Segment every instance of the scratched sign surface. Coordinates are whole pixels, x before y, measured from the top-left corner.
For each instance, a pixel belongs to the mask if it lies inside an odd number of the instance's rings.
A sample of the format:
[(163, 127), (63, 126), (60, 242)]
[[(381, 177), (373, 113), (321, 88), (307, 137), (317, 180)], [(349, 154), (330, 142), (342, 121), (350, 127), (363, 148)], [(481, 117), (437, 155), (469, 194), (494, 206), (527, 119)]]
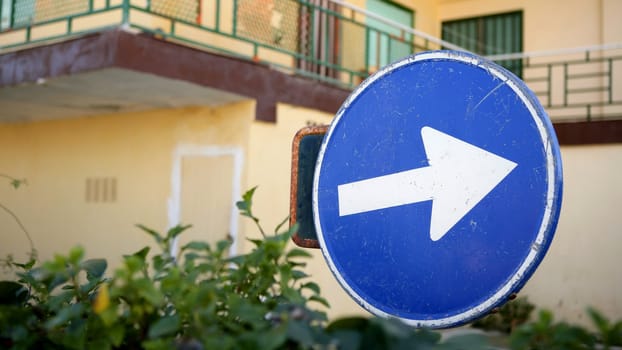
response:
[(520, 289), (543, 258), (553, 237), (561, 205), (562, 175), (559, 147), (548, 117), (534, 95), (522, 81), (498, 65), (469, 54), (439, 50), (408, 57), (385, 68), (365, 81), (342, 106), (323, 141), (315, 171), (313, 190), (314, 221), (322, 251), (331, 270), (341, 285), (359, 304), (376, 315), (399, 318), (414, 326), (440, 328), (463, 324), (486, 314)]

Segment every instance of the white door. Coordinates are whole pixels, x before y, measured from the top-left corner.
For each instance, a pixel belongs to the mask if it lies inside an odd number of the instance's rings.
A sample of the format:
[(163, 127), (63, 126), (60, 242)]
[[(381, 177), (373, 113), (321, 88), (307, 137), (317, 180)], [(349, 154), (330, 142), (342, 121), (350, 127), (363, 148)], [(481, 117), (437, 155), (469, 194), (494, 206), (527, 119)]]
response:
[(169, 206), (169, 223), (170, 227), (180, 224), (186, 225), (191, 224), (191, 228), (184, 232), (173, 248), (174, 252), (190, 241), (206, 241), (213, 245), (218, 241), (229, 237), (235, 241), (229, 254), (237, 254), (238, 213), (234, 203), (240, 199), (240, 185), (242, 161), (242, 150), (234, 147), (206, 146), (179, 146), (174, 155), (172, 181), (172, 194)]

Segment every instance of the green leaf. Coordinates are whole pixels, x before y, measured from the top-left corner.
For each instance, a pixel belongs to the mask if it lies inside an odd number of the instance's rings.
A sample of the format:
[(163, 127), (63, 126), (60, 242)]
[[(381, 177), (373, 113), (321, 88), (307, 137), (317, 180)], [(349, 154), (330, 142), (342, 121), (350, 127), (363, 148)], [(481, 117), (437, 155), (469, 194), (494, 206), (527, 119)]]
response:
[(185, 245), (181, 248), (181, 251), (191, 250), (202, 251), (210, 251), (210, 244), (206, 242), (196, 241), (192, 241)]
[(596, 326), (598, 330), (602, 332), (607, 330), (609, 327), (609, 321), (600, 313), (596, 310), (591, 307), (587, 309), (587, 312), (590, 317), (592, 321)]
[(169, 255), (158, 255), (153, 258), (153, 266), (156, 272), (161, 272), (165, 270), (166, 270), (170, 262), (172, 262), (172, 257)]
[(248, 259), (248, 255), (244, 254), (242, 255), (237, 255), (233, 257), (229, 258), (225, 260), (227, 263), (231, 263), (239, 266), (244, 264), (247, 260)]
[(233, 242), (232, 240), (222, 240), (218, 241), (216, 246), (217, 248), (217, 252), (221, 253), (223, 252), (231, 246)]
[(141, 296), (150, 304), (157, 307), (161, 305), (164, 301), (164, 297), (161, 292), (157, 287), (152, 284), (156, 283), (148, 279), (140, 279), (135, 281), (135, 286), (138, 290), (138, 294)]
[(191, 225), (177, 225), (169, 229), (166, 235), (165, 241), (169, 242), (176, 238), (179, 235), (184, 231), (193, 226)]
[(69, 280), (69, 276), (66, 275), (66, 274), (56, 273), (52, 275), (47, 279), (46, 280), (46, 286), (49, 291), (52, 291), (57, 287), (65, 283)]
[(236, 205), (239, 210), (241, 215), (246, 216), (253, 218), (255, 216), (253, 216), (251, 211), (252, 207), (252, 198), (256, 189), (257, 189), (257, 185), (243, 194), (242, 201), (240, 201), (236, 202)]
[(303, 322), (297, 321), (288, 323), (287, 331), (287, 335), (288, 339), (292, 340), (303, 348), (309, 348), (313, 345), (314, 341), (313, 335), (309, 324)]
[(309, 277), (309, 275), (303, 271), (299, 270), (294, 270), (290, 273), (292, 274), (292, 278), (295, 280), (303, 279), (304, 278)]
[(110, 350), (111, 348), (111, 343), (109, 339), (100, 337), (98, 337), (94, 339), (89, 339), (87, 345), (86, 343), (84, 347), (85, 349), (94, 350)]
[(111, 326), (113, 327), (108, 328), (107, 333), (111, 342), (113, 346), (118, 347), (121, 345), (125, 335), (125, 327), (122, 323), (118, 323)]
[(84, 309), (84, 305), (80, 303), (77, 303), (61, 309), (57, 314), (46, 321), (44, 325), (47, 330), (50, 330), (65, 324), (71, 320), (79, 317)]
[(148, 254), (150, 250), (150, 248), (151, 247), (147, 246), (136, 252), (131, 255), (124, 255), (124, 257), (128, 257), (131, 256), (136, 257), (142, 260), (143, 261), (145, 261)]
[(107, 261), (104, 259), (89, 259), (84, 261), (80, 264), (80, 268), (86, 271), (88, 279), (98, 279), (102, 277), (107, 267)]
[(600, 334), (604, 344), (611, 346), (622, 346), (622, 320), (615, 322), (607, 331), (606, 334)]
[(360, 332), (361, 331), (368, 327), (369, 323), (370, 323), (370, 319), (362, 317), (356, 316), (351, 317), (344, 317), (336, 320), (332, 322), (327, 326), (326, 330), (330, 332), (334, 332), (342, 330), (352, 330)]
[(277, 225), (274, 232), (276, 233), (280, 232), (281, 228), (287, 223), (289, 222), (289, 215), (286, 217), (285, 217), (283, 221)]
[(330, 307), (330, 306), (327, 300), (324, 298), (317, 295), (313, 295), (309, 297), (309, 301), (314, 301), (319, 303), (323, 305), (328, 308)]
[(385, 318), (376, 317), (372, 319), (370, 323), (378, 326), (386, 334), (391, 336), (395, 338), (408, 338), (413, 332), (413, 328), (394, 318), (385, 319)]
[(135, 255), (124, 255), (124, 261), (125, 269), (118, 269), (114, 272), (118, 275), (120, 273), (125, 273), (131, 275), (138, 271), (140, 271), (144, 268), (146, 264), (145, 260)]
[(0, 281), (0, 305), (20, 305), (24, 303), (28, 298), (29, 294), (28, 289), (19, 283), (11, 281)]
[(56, 310), (67, 307), (69, 305), (75, 294), (72, 290), (67, 290), (69, 291), (65, 291), (58, 293), (53, 294), (55, 295), (50, 296), (47, 302), (47, 306), (52, 310)]
[(288, 259), (298, 257), (311, 258), (312, 256), (310, 253), (302, 249), (297, 248), (293, 248), (295, 249), (291, 249), (286, 255), (287, 260)]
[(256, 247), (260, 247), (264, 242), (264, 240), (262, 239), (249, 239), (251, 238), (247, 239), (249, 242), (253, 243)]
[(151, 236), (155, 239), (157, 243), (162, 243), (164, 239), (160, 234), (160, 233), (141, 224), (137, 224), (136, 226)]
[[(111, 307), (109, 304), (103, 311), (99, 312), (95, 312), (96, 316), (97, 314), (101, 320), (106, 327), (109, 327), (111, 340), (116, 345), (115, 341), (117, 334), (120, 330), (113, 330), (117, 327), (123, 328), (121, 334), (124, 334), (124, 327), (123, 323), (119, 322), (119, 317), (127, 317), (127, 315), (123, 315), (118, 313), (118, 309), (115, 307)], [(113, 335), (113, 331), (115, 332)], [(123, 337), (123, 335), (120, 336)]]
[(105, 281), (104, 279), (89, 277), (88, 280), (90, 280), (86, 283), (80, 285), (80, 292), (84, 295), (90, 294), (90, 293), (94, 291), (95, 288)]
[(356, 331), (352, 330), (339, 330), (331, 333), (332, 342), (336, 343), (336, 348), (343, 350), (358, 350), (365, 348), (361, 344), (361, 340), (362, 336), (361, 332)]
[(154, 323), (149, 327), (148, 335), (151, 339), (169, 335), (172, 335), (178, 331), (180, 327), (180, 320), (178, 315), (173, 315), (171, 316), (161, 317)]
[(54, 341), (65, 346), (65, 348), (74, 349), (84, 349), (86, 341), (86, 320), (78, 317), (74, 317), (68, 324), (64, 326), (61, 332), (53, 332), (51, 333), (59, 337), (59, 339)]
[(317, 283), (313, 282), (306, 282), (308, 283), (304, 283), (301, 287), (301, 289), (308, 289), (312, 291), (316, 294), (320, 294), (321, 290), (319, 285)]
[(283, 324), (276, 327), (271, 328), (266, 332), (259, 332), (253, 335), (255, 336), (256, 344), (257, 349), (274, 349), (281, 348), (287, 339), (287, 333), (288, 329), (287, 325)]
[(13, 188), (17, 189), (22, 185), (26, 185), (27, 183), (26, 179), (11, 179), (10, 183)]
[(174, 347), (171, 340), (165, 339), (148, 339), (150, 340), (146, 340), (141, 343), (141, 348), (145, 349), (146, 350), (166, 350), (173, 349)]
[(24, 264), (20, 263), (12, 262), (12, 265), (16, 267), (18, 267), (23, 270), (29, 270), (35, 265), (36, 261), (34, 258), (31, 258), (28, 262)]
[(77, 265), (84, 256), (84, 248), (83, 248), (79, 246), (76, 246), (72, 248), (71, 247), (68, 257), (69, 262), (73, 265)]
[(453, 336), (444, 341), (440, 347), (440, 349), (447, 350), (460, 350), (467, 349), (471, 350), (482, 349), (490, 349), (490, 345), (487, 340), (485, 336), (480, 334), (466, 334), (460, 335)]

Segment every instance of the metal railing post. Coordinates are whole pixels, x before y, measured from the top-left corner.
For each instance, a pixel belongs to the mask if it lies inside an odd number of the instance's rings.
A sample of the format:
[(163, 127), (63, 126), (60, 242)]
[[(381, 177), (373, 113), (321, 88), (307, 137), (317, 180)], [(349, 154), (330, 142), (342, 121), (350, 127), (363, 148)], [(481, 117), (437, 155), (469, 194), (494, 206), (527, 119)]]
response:
[(130, 1), (132, 0), (123, 0), (122, 5), (122, 25), (129, 26), (129, 21)]
[(365, 74), (368, 75), (369, 73), (369, 66), (370, 52), (369, 54), (370, 48), (370, 27), (366, 26), (365, 29), (365, 59), (364, 57), (365, 63), (364, 65), (365, 69)]
[[(218, 32), (220, 32), (220, 0), (216, 0), (216, 2), (215, 7), (216, 5), (215, 12), (215, 30)], [(234, 22), (236, 17), (234, 12)]]
[(232, 26), (233, 36), (236, 37), (237, 37), (237, 19), (238, 1), (236, 0), (234, 0), (233, 5), (233, 16), (232, 20), (233, 20)]
[(564, 66), (564, 106), (567, 106), (568, 104), (568, 64), (566, 61), (563, 66)]
[(552, 105), (552, 64), (549, 63), (547, 66), (547, 107), (551, 107)]
[[(385, 35), (386, 35), (387, 39), (386, 61), (386, 65), (387, 64), (391, 63), (391, 59), (393, 50), (393, 45), (396, 44), (396, 41), (390, 34), (386, 33), (381, 33)], [(379, 64), (379, 68), (385, 64)], [(379, 41), (382, 42), (382, 40)]]
[(11, 0), (10, 14), (9, 19), (9, 28), (14, 28), (15, 24), (15, 18), (16, 14), (15, 7), (17, 0)]
[(587, 104), (586, 108), (587, 112), (587, 120), (588, 122), (592, 120), (591, 111), (591, 104)]
[(613, 67), (613, 60), (612, 58), (608, 58), (608, 103), (611, 104), (613, 103), (613, 71), (612, 73)]
[(315, 5), (314, 5), (310, 7), (309, 30), (310, 35), (309, 42), (309, 51), (308, 58), (309, 56), (313, 65), (313, 60), (315, 59), (316, 55), (316, 40), (315, 40), (317, 28), (315, 24), (316, 17), (316, 13), (317, 9), (316, 10)]

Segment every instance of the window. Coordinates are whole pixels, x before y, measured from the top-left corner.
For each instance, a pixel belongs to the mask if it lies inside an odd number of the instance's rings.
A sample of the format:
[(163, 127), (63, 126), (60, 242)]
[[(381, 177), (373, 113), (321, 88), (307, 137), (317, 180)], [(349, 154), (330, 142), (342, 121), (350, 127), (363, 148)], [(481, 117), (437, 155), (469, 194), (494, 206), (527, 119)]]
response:
[(10, 14), (12, 9), (11, 4), (12, 6), (12, 1), (2, 1), (0, 4), (0, 32), (4, 31), (8, 29), (9, 29), (10, 21)]
[(0, 7), (1, 20), (0, 25), (2, 31), (9, 29), (26, 27), (33, 24), (67, 17), (75, 14), (88, 12), (90, 4), (88, 0), (14, 0), (10, 1), (3, 1)]
[[(330, 65), (340, 65), (340, 48), (339, 50), (340, 38), (341, 24), (337, 15), (340, 11), (340, 7), (335, 3), (325, 0), (308, 0), (304, 6), (301, 6), (300, 13), (300, 35), (299, 39), (300, 43), (300, 52), (303, 58), (298, 61), (298, 68), (324, 76), (338, 78), (338, 71)], [(310, 58), (310, 60), (304, 58), (306, 57)]]
[[(367, 18), (367, 25), (373, 29), (368, 32), (368, 36), (367, 61), (368, 67), (378, 69), (394, 61), (412, 53), (412, 34), (406, 33), (401, 39), (402, 32), (396, 27), (374, 18)], [(380, 0), (367, 0), (366, 7), (368, 11), (400, 24), (413, 28), (413, 12), (410, 10), (389, 2)]]
[[(510, 53), (522, 52), (522, 11), (508, 13), (481, 17), (442, 22), (442, 39), (460, 46), (475, 53), (482, 55), (492, 55)], [(499, 63), (520, 77), (522, 74), (522, 63), (521, 59), (500, 61)]]

